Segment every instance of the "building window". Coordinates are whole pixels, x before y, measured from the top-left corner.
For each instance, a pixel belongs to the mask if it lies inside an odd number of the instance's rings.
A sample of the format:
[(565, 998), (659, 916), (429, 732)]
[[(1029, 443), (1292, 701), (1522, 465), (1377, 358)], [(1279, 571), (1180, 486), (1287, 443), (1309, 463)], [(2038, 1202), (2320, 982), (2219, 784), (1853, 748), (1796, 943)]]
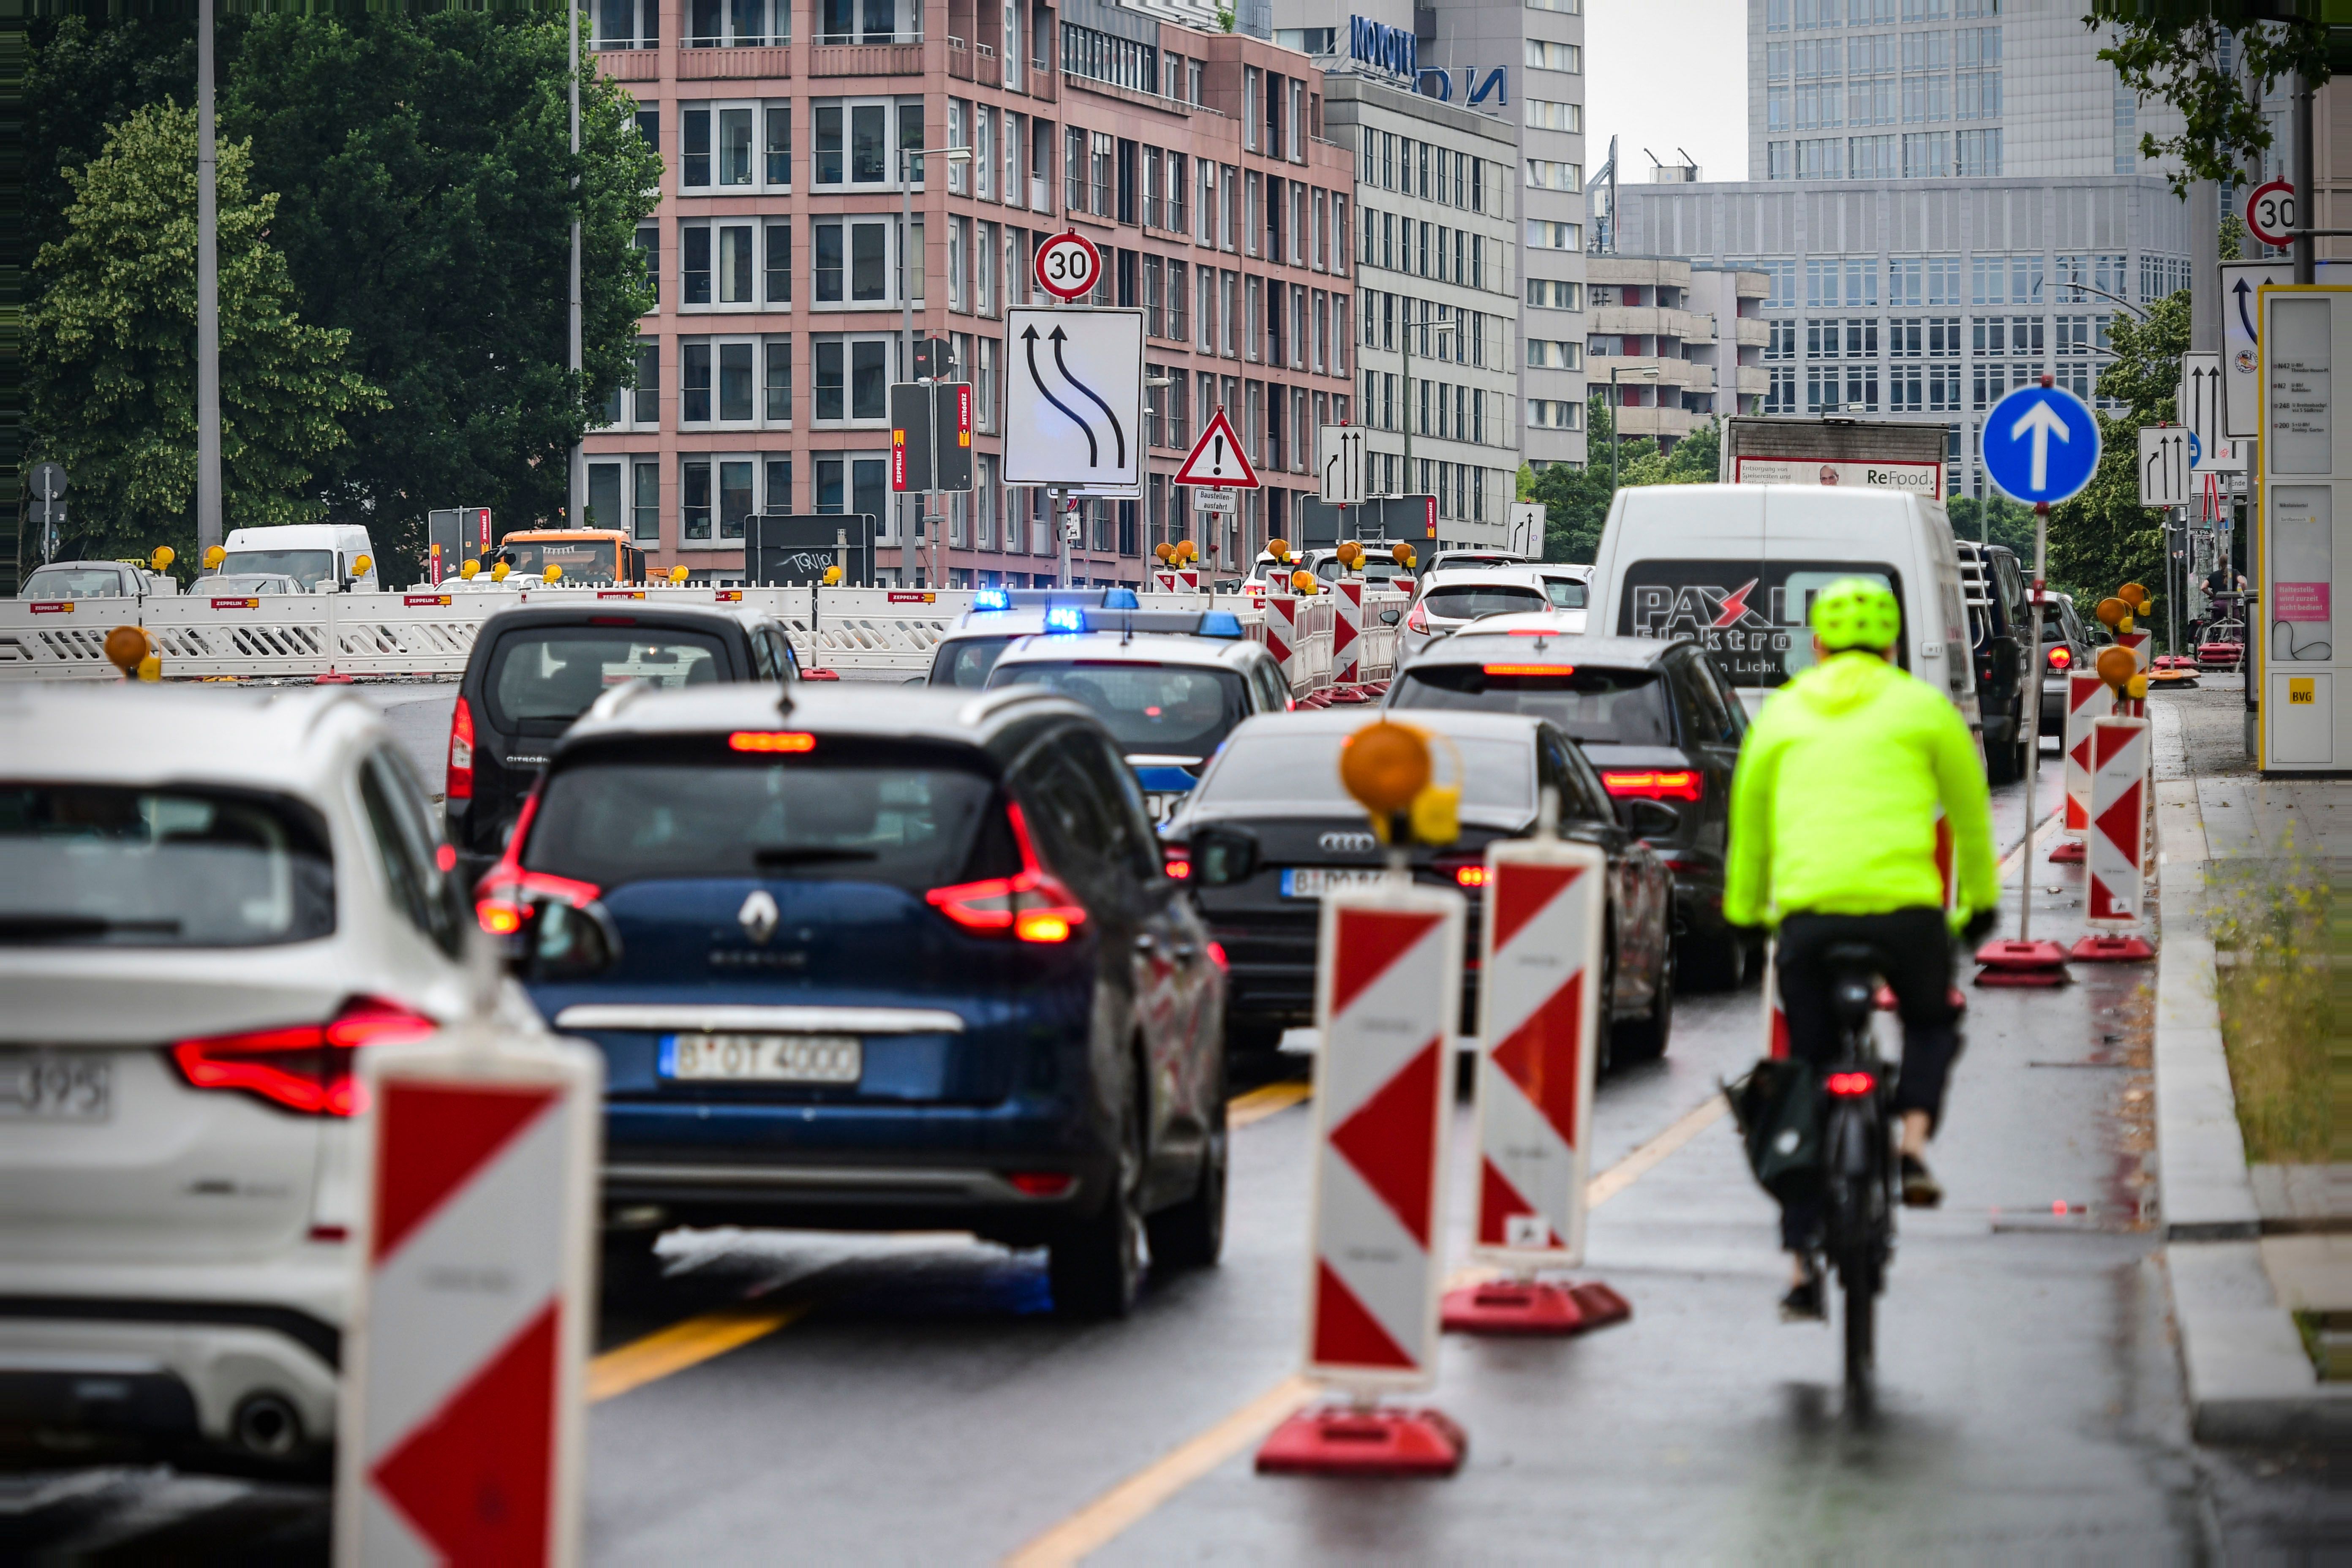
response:
[(1793, 165), (1790, 154), (1791, 143), (1786, 141), (1771, 141), (1767, 143), (1767, 180), (1784, 181), (1793, 177)]
[(614, 50), (658, 47), (658, 0), (598, 0), (589, 7), (592, 26), (590, 47), (599, 50)]
[(766, 340), (763, 352), (764, 418), (771, 424), (789, 425), (793, 417), (792, 340), (788, 335)]
[[(818, 187), (896, 189), (897, 180), (890, 131), (894, 110), (898, 124), (898, 149), (910, 153), (923, 147), (924, 123), (920, 99), (896, 100), (816, 100), (813, 110), (814, 144), (812, 180)], [(919, 188), (925, 176), (921, 158), (909, 158), (908, 171), (910, 183)]]
[(1577, 370), (1582, 368), (1584, 344), (1571, 341), (1529, 339), (1527, 342), (1527, 364), (1528, 368)]
[(1955, 119), (1962, 121), (2000, 119), (2001, 112), (2001, 28), (1997, 26), (1958, 29), (1956, 34)]
[(813, 300), (816, 306), (867, 306), (894, 303), (889, 250), (890, 231), (897, 226), (894, 219), (848, 221), (824, 220), (813, 225)]
[(1572, 401), (1538, 399), (1527, 399), (1528, 423), (1530, 427), (1570, 430), (1582, 429), (1581, 405)]
[(1525, 102), (1525, 123), (1529, 128), (1561, 132), (1575, 134), (1581, 134), (1580, 106), (1575, 103), (1528, 98)]
[(918, 0), (821, 0), (820, 43), (831, 45), (908, 43), (922, 41), (921, 10)]
[(1525, 40), (1524, 64), (1529, 68), (1580, 74), (1581, 70), (1581, 51), (1580, 46), (1529, 38)]
[(2002, 129), (1995, 128), (1965, 131), (1956, 133), (1957, 175), (1965, 178), (1998, 177), (2002, 172)]
[(1528, 245), (1536, 248), (1569, 251), (1578, 251), (1582, 249), (1582, 226), (1577, 223), (1530, 218), (1528, 222)]
[(633, 420), (636, 425), (657, 428), (659, 421), (660, 363), (658, 339), (642, 338), (637, 341), (635, 362), (635, 371), (631, 395)]
[(688, 47), (751, 47), (789, 41), (790, 7), (787, 0), (777, 0), (774, 35), (771, 36), (768, 26), (769, 0), (687, 0), (684, 7)]
[(815, 386), (814, 421), (820, 425), (886, 421), (890, 338), (887, 336), (849, 336), (824, 334), (814, 339)]
[(1952, 119), (1952, 89), (1953, 36), (1949, 30), (1907, 32), (1902, 35), (1903, 115), (1906, 123), (1933, 123)]
[(759, 103), (689, 102), (680, 105), (681, 131), (680, 188), (687, 193), (789, 190), (791, 186), (791, 101), (782, 100)]
[(632, 538), (638, 542), (657, 545), (660, 539), (660, 483), (658, 460), (636, 460), (632, 462)]
[(764, 295), (768, 304), (789, 306), (792, 300), (792, 226), (788, 220), (781, 222), (770, 221), (765, 226), (765, 267)]
[(1529, 159), (1526, 161), (1527, 183), (1530, 188), (1575, 194), (1581, 191), (1583, 183), (1581, 166), (1578, 163), (1546, 160)]
[(1893, 134), (1848, 138), (1848, 163), (1851, 178), (1861, 180), (1894, 179), (1899, 176), (1898, 137)]
[(1834, 179), (1843, 177), (1844, 141), (1839, 137), (1797, 142), (1797, 179)]
[(1907, 179), (1946, 177), (1951, 174), (1951, 137), (1948, 132), (1906, 133), (1903, 137), (1904, 177)]

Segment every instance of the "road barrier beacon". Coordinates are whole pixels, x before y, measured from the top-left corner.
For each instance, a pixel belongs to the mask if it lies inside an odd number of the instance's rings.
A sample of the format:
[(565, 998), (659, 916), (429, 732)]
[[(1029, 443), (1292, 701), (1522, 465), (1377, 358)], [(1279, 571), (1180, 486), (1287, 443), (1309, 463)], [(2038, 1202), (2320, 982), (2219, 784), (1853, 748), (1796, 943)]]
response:
[(2142, 962), (2155, 957), (2154, 949), (2140, 931), (2146, 868), (2149, 721), (2140, 717), (2106, 717), (2093, 723), (2091, 798), (2087, 861), (2086, 923), (2098, 928), (2077, 942), (2070, 955), (2077, 961)]
[(344, 1350), (335, 1496), (335, 1562), (348, 1565), (425, 1563), (570, 1564), (580, 1558), (584, 1372), (593, 1316), (592, 1226), (601, 1135), (602, 1059), (592, 1050), (549, 1037), (520, 1037), (491, 1022), (486, 1002), (473, 1016), (414, 1046), (383, 1045), (359, 1053), (363, 1109), (357, 1119), (360, 1225), (353, 1247), (358, 1274)]
[(1538, 1279), (1538, 1269), (1571, 1269), (1582, 1260), (1605, 910), (1606, 854), (1600, 847), (1557, 837), (1557, 796), (1546, 791), (1539, 836), (1531, 841), (1498, 840), (1488, 847), (1486, 868), (1476, 1086), (1479, 1163), (1473, 1230), (1473, 1258), (1509, 1271), (1507, 1277), (1451, 1290), (1444, 1299), (1441, 1320), (1447, 1330), (1514, 1333), (1571, 1333), (1629, 1318), (1631, 1307), (1607, 1285), (1588, 1283), (1568, 1288)]
[(2064, 841), (2053, 847), (2049, 858), (2053, 863), (2081, 863), (2084, 858), (2084, 839), (2089, 826), (2091, 727), (2094, 721), (2113, 714), (2115, 693), (2096, 670), (2068, 670), (2067, 691), (2063, 742), (2064, 755)]
[(1467, 1438), (1439, 1411), (1381, 1405), (1381, 1394), (1431, 1386), (1439, 1341), (1437, 1251), (1442, 1237), (1453, 1028), (1460, 994), (1465, 900), (1454, 889), (1414, 886), (1406, 865), (1407, 842), (1452, 842), (1460, 787), (1433, 784), (1426, 738), (1406, 726), (1381, 721), (1356, 731), (1342, 752), (1341, 778), (1390, 847), (1390, 874), (1375, 886), (1326, 894), (1321, 905), (1316, 1013), (1322, 1045), (1317, 1058), (1305, 1373), (1347, 1395), (1347, 1403), (1308, 1408), (1280, 1425), (1256, 1454), (1259, 1471), (1413, 1476), (1449, 1476), (1459, 1467)]

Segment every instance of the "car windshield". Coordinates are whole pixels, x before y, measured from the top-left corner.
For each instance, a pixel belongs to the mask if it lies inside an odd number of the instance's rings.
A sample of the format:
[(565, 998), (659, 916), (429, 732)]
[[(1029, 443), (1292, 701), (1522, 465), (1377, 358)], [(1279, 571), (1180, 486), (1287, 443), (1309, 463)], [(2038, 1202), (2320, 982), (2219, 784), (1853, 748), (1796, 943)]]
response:
[(1201, 757), (1210, 754), (1244, 714), (1244, 686), (1241, 674), (1223, 668), (1082, 659), (998, 666), (987, 682), (995, 689), (1018, 684), (1041, 686), (1082, 702), (1102, 719), (1122, 752)]
[(321, 550), (239, 550), (227, 552), (219, 568), (222, 574), (257, 573), (280, 574), (294, 578), (306, 593), (314, 591), (322, 584), (332, 583), (335, 574), (333, 552)]
[(1435, 586), (1427, 591), (1423, 601), (1429, 615), (1464, 621), (1490, 614), (1541, 610), (1550, 604), (1544, 592), (1528, 584), (1467, 583)]
[(507, 722), (538, 720), (569, 721), (578, 717), (607, 689), (637, 679), (667, 689), (717, 683), (721, 678), (724, 658), (718, 638), (709, 634), (614, 626), (584, 626), (521, 629), (501, 637), (487, 683), (499, 718)]
[(1588, 585), (1577, 580), (1548, 577), (1545, 581), (1547, 595), (1552, 607), (1558, 609), (1585, 609), (1588, 603)]
[(198, 593), (219, 595), (246, 595), (281, 594), (287, 591), (288, 580), (276, 574), (248, 574), (237, 575), (216, 575), (198, 580), (194, 588)]
[(239, 948), (305, 942), (329, 935), (335, 922), (332, 864), (323, 823), (311, 809), (283, 797), (197, 789), (0, 783), (0, 945)]
[(1012, 635), (962, 637), (943, 644), (936, 656), (929, 684), (966, 688), (982, 688), (1001, 655), (1013, 640)]
[(560, 566), (563, 581), (585, 584), (610, 584), (615, 580), (616, 546), (613, 542), (601, 540), (524, 540), (509, 538), (501, 543), (498, 557), (506, 561), (514, 574), (533, 578), (542, 577), (548, 565)]
[(124, 595), (131, 592), (124, 580), (131, 574), (123, 569), (104, 565), (84, 566), (43, 566), (26, 577), (18, 596), (32, 599), (67, 599)]
[(735, 753), (720, 736), (593, 752), (551, 775), (522, 858), (527, 868), (579, 879), (606, 889), (632, 881), (698, 878), (841, 880), (888, 883), (914, 891), (1016, 872), (1020, 863), (992, 779), (961, 749), (907, 742), (816, 739), (811, 751), (782, 756)]
[(1673, 745), (1674, 734), (1664, 684), (1655, 669), (1563, 667), (1555, 672), (1520, 673), (1496, 663), (1415, 664), (1399, 679), (1391, 701), (1398, 708), (1446, 709), (1520, 713), (1549, 720), (1579, 742), (1631, 745)]
[[(1256, 732), (1234, 738), (1202, 782), (1198, 803), (1221, 813), (1273, 816), (1350, 816), (1361, 822), (1361, 810), (1339, 782), (1339, 759), (1345, 736), (1326, 731), (1301, 733), (1276, 721)], [(1527, 740), (1478, 737), (1439, 741), (1433, 748), (1438, 783), (1453, 780), (1452, 750), (1460, 751), (1464, 808), (1514, 814), (1533, 810), (1533, 733)]]

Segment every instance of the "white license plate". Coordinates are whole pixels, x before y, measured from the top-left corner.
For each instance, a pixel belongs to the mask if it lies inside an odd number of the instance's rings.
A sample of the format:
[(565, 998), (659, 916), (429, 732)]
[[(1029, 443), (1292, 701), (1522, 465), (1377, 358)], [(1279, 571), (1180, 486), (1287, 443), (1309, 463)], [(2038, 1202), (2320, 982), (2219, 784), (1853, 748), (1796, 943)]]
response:
[(1384, 868), (1344, 869), (1297, 868), (1285, 869), (1281, 875), (1281, 892), (1286, 898), (1316, 899), (1330, 892), (1372, 887), (1387, 876)]
[(103, 1121), (110, 1118), (110, 1063), (101, 1056), (87, 1053), (0, 1051), (0, 1121)]
[(662, 1054), (662, 1075), (677, 1080), (856, 1084), (862, 1075), (862, 1042), (857, 1037), (802, 1035), (719, 1034), (678, 1035), (665, 1038)]

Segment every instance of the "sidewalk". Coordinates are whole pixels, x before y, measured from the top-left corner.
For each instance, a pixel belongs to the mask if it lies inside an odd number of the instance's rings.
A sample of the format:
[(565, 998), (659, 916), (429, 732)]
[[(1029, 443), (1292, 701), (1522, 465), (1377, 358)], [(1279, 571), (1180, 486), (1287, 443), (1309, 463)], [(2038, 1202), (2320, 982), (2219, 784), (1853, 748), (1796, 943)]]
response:
[(2224, 677), (2201, 689), (2151, 699), (2158, 842), (2158, 892), (2161, 931), (2156, 1037), (2158, 1163), (2167, 1255), (2195, 1435), (2201, 1441), (2272, 1443), (2352, 1436), (2352, 1382), (2322, 1382), (2294, 1314), (2314, 1313), (2313, 1323), (2352, 1322), (2352, 1168), (2315, 1163), (2250, 1165), (2222, 1037), (2212, 925), (2219, 890), (2253, 876), (2330, 879), (2340, 891), (2352, 861), (2352, 784), (2263, 780), (2242, 751), (2241, 689)]

